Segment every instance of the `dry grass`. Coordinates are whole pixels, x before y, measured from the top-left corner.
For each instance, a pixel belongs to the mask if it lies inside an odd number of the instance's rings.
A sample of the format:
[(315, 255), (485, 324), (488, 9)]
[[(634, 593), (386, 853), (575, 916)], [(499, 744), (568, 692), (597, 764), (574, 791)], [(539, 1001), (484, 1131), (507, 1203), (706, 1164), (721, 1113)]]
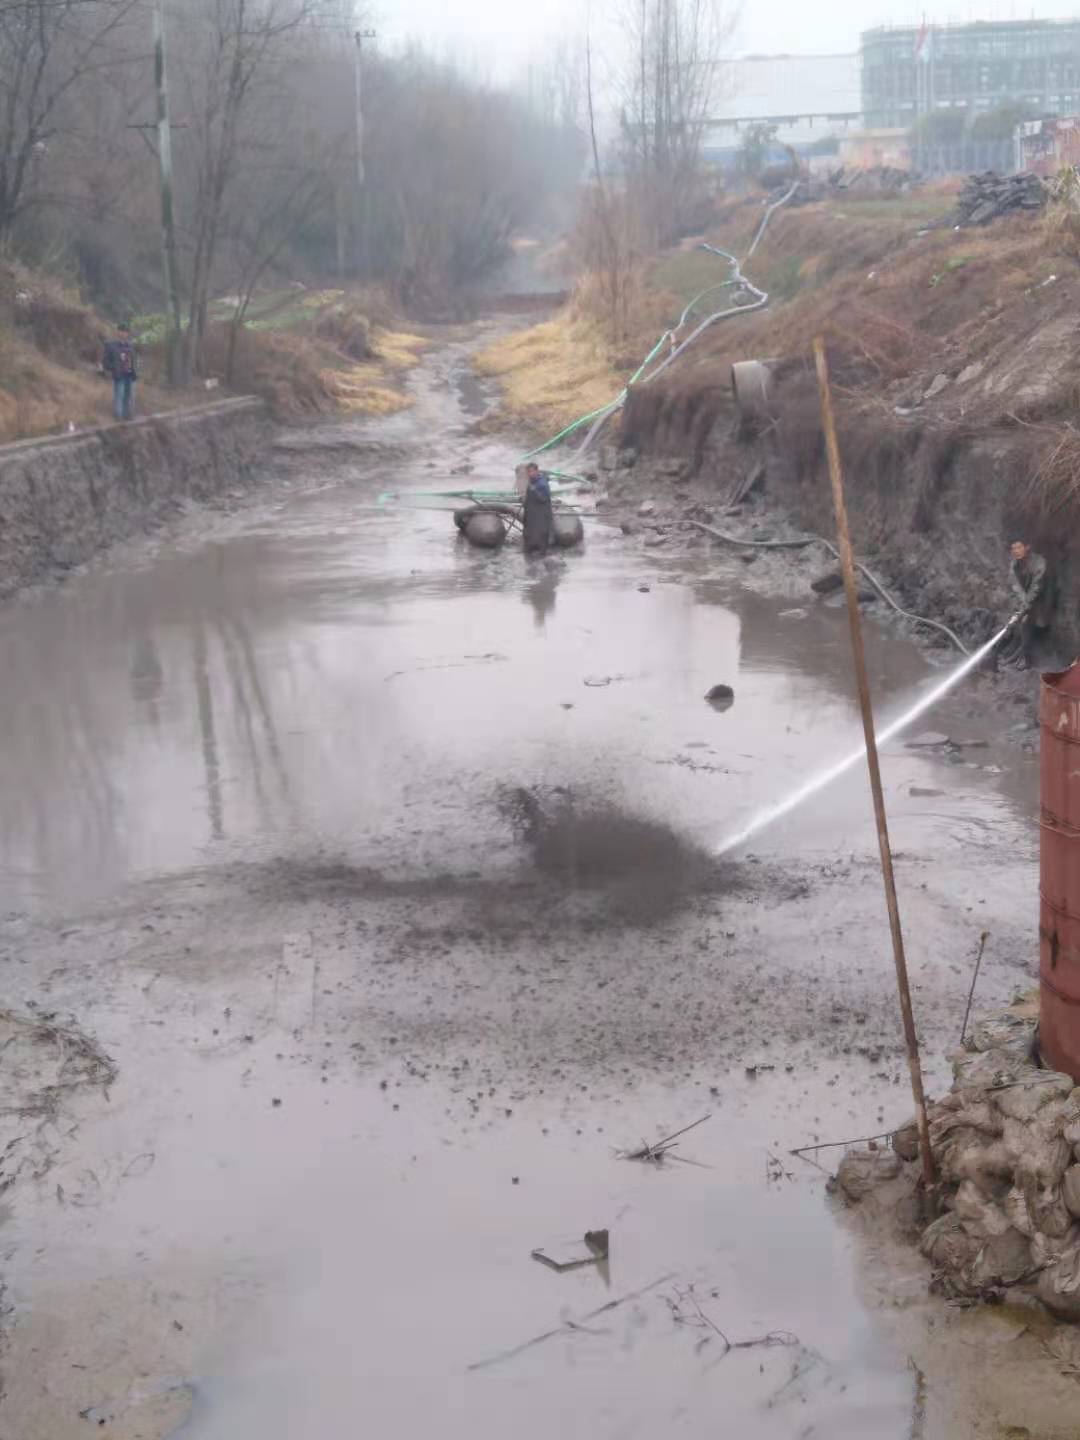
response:
[(1021, 492), (1027, 508), (1045, 522), (1075, 521), (1080, 505), (1080, 433), (1068, 423), (1060, 426), (1038, 426), (1040, 442), (1037, 463)]
[[(368, 358), (357, 364), (349, 353), (328, 337), (355, 348), (360, 344), (361, 328), (356, 316), (338, 309), (323, 330), (318, 322), (309, 330), (245, 330), (239, 338), (233, 376), (234, 389), (263, 397), (279, 419), (336, 413), (384, 415), (406, 408), (412, 402), (400, 387), (401, 377), (418, 362), (426, 342), (423, 337), (399, 331), (363, 328), (362, 344)], [(210, 367), (223, 372), (228, 342), (227, 326), (212, 326), (207, 345)]]
[(6, 326), (0, 325), (0, 444), (30, 436), (63, 432), (71, 424), (80, 427), (99, 424), (108, 412), (110, 394), (104, 381), (89, 369), (75, 370), (63, 366), (48, 358), (32, 344)]
[(476, 366), (482, 373), (499, 379), (503, 388), (502, 415), (555, 432), (581, 415), (605, 404), (618, 394), (626, 377), (615, 368), (599, 325), (567, 307), (551, 320), (503, 338), (476, 357)]

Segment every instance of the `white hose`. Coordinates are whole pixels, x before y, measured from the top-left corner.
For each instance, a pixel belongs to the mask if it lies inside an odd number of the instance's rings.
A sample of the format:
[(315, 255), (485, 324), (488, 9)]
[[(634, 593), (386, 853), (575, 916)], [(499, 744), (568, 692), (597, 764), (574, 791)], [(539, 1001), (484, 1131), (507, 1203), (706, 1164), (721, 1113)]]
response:
[[(737, 287), (755, 297), (750, 304), (732, 306), (706, 317), (686, 339), (674, 346), (662, 363), (638, 383), (647, 383), (662, 374), (702, 333), (720, 320), (763, 308), (769, 303), (769, 295), (755, 286), (743, 275), (741, 266), (753, 256), (773, 214), (793, 197), (800, 183), (797, 179), (783, 196), (768, 206), (743, 261), (728, 252), (708, 244), (703, 244), (702, 248), (727, 260), (732, 267), (732, 273), (728, 280), (701, 293), (687, 306), (674, 330), (669, 332), (673, 341), (687, 321), (694, 304), (713, 289)], [(584, 455), (609, 417), (624, 405), (627, 392), (625, 391), (598, 415), (575, 454), (575, 460)]]

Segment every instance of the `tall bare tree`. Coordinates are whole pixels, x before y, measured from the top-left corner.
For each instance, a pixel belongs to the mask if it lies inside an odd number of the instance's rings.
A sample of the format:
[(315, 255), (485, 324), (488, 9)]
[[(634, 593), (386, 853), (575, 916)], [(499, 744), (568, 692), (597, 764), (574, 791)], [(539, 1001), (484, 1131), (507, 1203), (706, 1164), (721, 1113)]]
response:
[(133, 58), (125, 45), (124, 27), (138, 0), (5, 0), (0, 7), (0, 242), (7, 238), (23, 210), (36, 198), (38, 185), (47, 164), (49, 149), (77, 120), (76, 93), (104, 83), (107, 71)]
[(269, 83), (278, 76), (285, 61), (286, 40), (307, 23), (313, 14), (312, 0), (197, 0), (184, 11), (183, 26), (190, 38), (184, 73), (192, 109), (189, 123), (194, 133), (193, 160), (194, 184), (186, 226), (191, 240), (184, 369), (189, 373), (201, 372), (210, 295), (227, 192), (241, 157), (243, 126), (258, 82)]
[(658, 242), (677, 234), (696, 200), (703, 142), (709, 118), (724, 84), (723, 54), (732, 34), (736, 14), (727, 0), (623, 0), (622, 23), (629, 47), (617, 81), (622, 107), (623, 150), (629, 177), (643, 192), (643, 202), (650, 208)]

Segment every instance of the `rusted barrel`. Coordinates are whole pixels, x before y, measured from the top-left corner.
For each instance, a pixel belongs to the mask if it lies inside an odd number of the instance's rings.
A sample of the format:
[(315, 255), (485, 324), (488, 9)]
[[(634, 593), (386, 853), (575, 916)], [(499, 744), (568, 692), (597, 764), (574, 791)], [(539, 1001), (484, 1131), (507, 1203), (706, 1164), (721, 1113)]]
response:
[(1043, 675), (1040, 696), (1041, 756), (1040, 1003), (1040, 1048), (1045, 1064), (1080, 1081), (1080, 661), (1067, 670)]

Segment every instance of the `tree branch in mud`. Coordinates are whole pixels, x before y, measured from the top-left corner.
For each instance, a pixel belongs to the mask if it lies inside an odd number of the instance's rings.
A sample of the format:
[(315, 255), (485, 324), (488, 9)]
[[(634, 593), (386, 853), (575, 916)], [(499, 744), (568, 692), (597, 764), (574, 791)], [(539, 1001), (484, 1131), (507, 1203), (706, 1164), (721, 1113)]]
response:
[(525, 1351), (558, 1335), (582, 1331), (588, 1322), (645, 1296), (673, 1279), (674, 1275), (669, 1273), (641, 1288), (617, 1299), (609, 1301), (584, 1315), (578, 1320), (568, 1319), (556, 1326), (516, 1346), (483, 1360), (470, 1364), (467, 1368), (470, 1372), (484, 1369), (517, 1356)]
[(674, 1149), (679, 1138), (704, 1123), (711, 1118), (711, 1112), (691, 1124), (652, 1144), (643, 1140), (641, 1148), (633, 1151), (616, 1152), (618, 1158), (659, 1163), (670, 1150)]
[[(801, 1345), (800, 1338), (791, 1332), (782, 1330), (770, 1331), (764, 1335), (747, 1339), (732, 1341), (728, 1336), (702, 1308), (692, 1285), (682, 1290), (676, 1290), (668, 1303), (674, 1321), (678, 1324), (707, 1329), (713, 1333), (701, 1342), (698, 1348), (702, 1348), (714, 1338), (719, 1338), (723, 1347), (723, 1357), (732, 1351), (764, 1347), (792, 1347)], [(692, 1307), (693, 1315), (685, 1313), (685, 1306)]]

